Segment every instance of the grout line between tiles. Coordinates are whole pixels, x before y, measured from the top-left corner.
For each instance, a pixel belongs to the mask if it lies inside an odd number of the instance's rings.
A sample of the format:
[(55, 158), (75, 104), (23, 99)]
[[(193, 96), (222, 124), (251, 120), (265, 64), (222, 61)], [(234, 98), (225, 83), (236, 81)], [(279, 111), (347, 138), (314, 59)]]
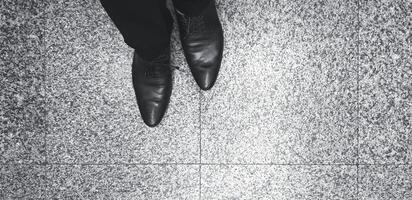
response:
[(202, 163), (202, 93), (200, 89), (199, 90), (199, 200), (201, 200), (202, 192), (202, 175), (201, 171)]
[(202, 94), (200, 90), (199, 91), (199, 120), (198, 118), (199, 122), (199, 163), (202, 163), (202, 107), (201, 109), (202, 105)]
[(359, 163), (360, 159), (360, 91), (359, 81), (360, 73), (359, 75), (360, 67), (360, 46), (359, 48), (360, 42), (360, 16), (359, 12), (360, 6), (359, 0), (357, 0), (357, 43), (356, 47), (357, 47), (356, 51), (357, 57), (357, 64), (356, 87), (356, 123), (357, 129), (356, 127), (357, 147), (357, 154), (356, 163)]
[(359, 164), (357, 164), (356, 167), (356, 196), (358, 200), (360, 198), (359, 191), (359, 182), (360, 184), (359, 179)]
[(180, 163), (0, 163), (0, 166), (23, 165), (27, 165), (50, 166), (54, 165), (59, 166), (82, 165), (99, 166), (114, 166), (118, 165), (118, 166), (122, 165), (127, 166), (156, 166), (156, 165), (160, 166), (164, 165), (164, 166), (168, 165), (183, 166), (412, 166), (412, 164), (365, 164), (347, 163), (335, 164), (331, 163), (327, 164), (318, 163), (320, 164), (311, 163), (313, 164), (307, 163), (308, 164), (302, 163), (185, 163)]
[(346, 163), (317, 163), (319, 164), (313, 163), (203, 163), (200, 165), (207, 166), (219, 165), (228, 166), (412, 166), (412, 164), (366, 164)]
[(44, 170), (44, 179), (40, 180), (44, 183), (41, 187), (41, 189), (42, 195), (47, 196), (47, 192), (50, 188), (49, 187), (49, 180), (48, 182), (49, 172), (47, 166), (49, 161), (47, 137), (49, 132), (50, 127), (49, 118), (49, 106), (50, 104), (46, 101), (49, 101), (48, 94), (47, 89), (48, 91), (49, 77), (49, 73), (45, 73), (48, 71), (47, 68), (49, 61), (47, 54), (46, 38), (49, 33), (47, 31), (48, 24), (49, 20), (47, 17), (47, 12), (50, 8), (50, 4), (45, 5), (46, 9), (45, 8), (46, 11), (42, 13), (42, 18), (44, 25), (42, 40), (42, 44), (40, 45), (42, 56), (42, 61), (43, 59), (42, 65), (44, 65), (43, 69), (45, 70), (44, 74), (45, 74), (44, 80), (43, 85), (44, 83), (45, 96), (45, 98), (44, 96), (46, 102), (45, 106), (44, 123), (44, 133), (43, 137), (44, 141)]
[(199, 199), (201, 200), (202, 198), (202, 173), (201, 172), (202, 164), (200, 164), (199, 167)]
[(356, 48), (357, 54), (357, 69), (356, 74), (357, 72), (356, 81), (356, 112), (356, 126), (357, 134), (356, 132), (357, 144), (357, 149), (356, 168), (356, 195), (357, 199), (360, 199), (359, 187), (360, 187), (359, 173), (360, 155), (360, 87), (359, 83), (360, 77), (360, 24), (361, 26), (360, 17), (360, 0), (357, 0), (357, 46), (356, 44), (357, 50)]

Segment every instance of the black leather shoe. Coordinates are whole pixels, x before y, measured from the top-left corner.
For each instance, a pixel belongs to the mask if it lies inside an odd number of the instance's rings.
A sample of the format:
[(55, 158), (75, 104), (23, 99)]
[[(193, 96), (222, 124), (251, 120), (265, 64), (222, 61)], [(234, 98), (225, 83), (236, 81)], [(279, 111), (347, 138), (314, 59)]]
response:
[(213, 86), (217, 78), (222, 60), (223, 46), (223, 32), (221, 24), (218, 17), (215, 5), (215, 1), (211, 0), (209, 4), (196, 16), (187, 16), (176, 9), (176, 13), (179, 29), (181, 42), (187, 62), (197, 83), (202, 90), (208, 90)]
[(172, 91), (172, 74), (170, 66), (170, 56), (165, 56), (154, 61), (149, 62), (142, 59), (135, 53), (134, 54), (132, 69), (133, 87), (134, 87), (136, 98), (143, 121), (150, 127), (154, 127), (158, 125), (162, 119), (167, 109)]

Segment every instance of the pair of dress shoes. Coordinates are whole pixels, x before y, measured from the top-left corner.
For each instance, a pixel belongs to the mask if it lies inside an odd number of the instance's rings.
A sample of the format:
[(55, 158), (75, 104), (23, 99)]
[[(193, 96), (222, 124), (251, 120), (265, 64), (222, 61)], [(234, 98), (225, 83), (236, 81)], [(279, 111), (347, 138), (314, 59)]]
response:
[[(214, 0), (210, 2), (199, 15), (193, 16), (188, 16), (176, 10), (177, 21), (179, 29), (181, 41), (185, 57), (195, 81), (202, 90), (208, 90), (213, 87), (217, 78), (221, 63), (223, 50), (223, 32), (221, 24), (218, 17)], [(172, 91), (172, 71), (170, 63), (170, 52), (167, 54), (149, 62), (142, 59), (135, 53), (133, 58), (132, 71), (133, 84), (141, 116), (146, 125), (153, 127), (158, 125), (162, 119), (167, 109)]]

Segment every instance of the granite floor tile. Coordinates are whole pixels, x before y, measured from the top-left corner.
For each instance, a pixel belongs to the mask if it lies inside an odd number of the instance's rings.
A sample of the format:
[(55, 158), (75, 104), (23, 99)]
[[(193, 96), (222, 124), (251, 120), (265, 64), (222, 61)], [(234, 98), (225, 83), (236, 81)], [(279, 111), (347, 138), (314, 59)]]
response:
[(130, 72), (130, 55), (132, 51), (123, 41), (122, 36), (111, 21), (98, 0), (86, 1), (65, 1), (59, 0), (50, 4), (47, 11), (47, 25), (45, 39), (46, 52), (45, 56), (48, 60), (47, 68), (49, 77), (55, 78), (68, 77), (72, 78), (77, 77), (89, 78), (92, 77), (104, 77), (108, 76), (115, 77), (126, 77)]
[(45, 2), (40, 2), (32, 0), (24, 1), (2, 0), (0, 4), (0, 83), (1, 87), (0, 92), (0, 103), (1, 107), (0, 112), (0, 163), (39, 163), (44, 161), (44, 133), (45, 127), (44, 117), (46, 113), (45, 106), (45, 95), (44, 91), (45, 75), (45, 71), (41, 56), (43, 49), (44, 25), (44, 8), (47, 6)]
[(341, 2), (337, 1), (230, 1), (219, 1), (218, 7), (225, 33), (225, 50), (220, 77), (212, 91), (203, 93), (202, 100), (202, 158), (204, 162), (223, 163), (354, 163), (356, 159), (356, 78), (357, 56), (356, 52), (357, 32), (356, 28), (357, 16), (357, 8), (356, 1)]
[(258, 166), (240, 166), (226, 166), (212, 165), (210, 166), (202, 166), (202, 199), (206, 199), (210, 200), (215, 199), (269, 199), (273, 200), (316, 199), (343, 199), (347, 200), (352, 199), (356, 199), (356, 166), (294, 166), (283, 165), (273, 166), (262, 165)]
[(412, 166), (408, 165), (402, 165), (398, 166), (394, 165), (366, 165), (364, 166), (360, 166), (359, 173), (359, 199), (366, 200), (385, 200), (389, 199), (394, 200), (407, 200), (412, 199)]
[(199, 171), (198, 166), (177, 166), (149, 165), (145, 166), (127, 165), (111, 165), (107, 166), (101, 165), (59, 165), (51, 166), (48, 173), (47, 198), (52, 199), (148, 199), (154, 200), (173, 199), (187, 199), (189, 200), (198, 199), (199, 193)]
[(11, 164), (6, 165), (0, 165), (0, 199), (40, 199), (45, 198), (44, 194), (45, 174), (45, 166), (39, 165), (12, 164)]
[(360, 18), (361, 25), (360, 30), (360, 80), (359, 85), (360, 103), (360, 163), (397, 164), (405, 164), (411, 162), (410, 155), (412, 144), (411, 140), (412, 136), (412, 97), (411, 93), (412, 89), (412, 53), (410, 32), (412, 28), (412, 1), (361, 1)]
[[(47, 54), (49, 60), (48, 69), (49, 73), (47, 87), (50, 113), (47, 119), (50, 125), (50, 130), (47, 136), (47, 149), (48, 161), (52, 163), (124, 163), (197, 162), (199, 155), (199, 94), (193, 80), (186, 73), (176, 72), (174, 77), (174, 88), (169, 108), (160, 126), (156, 128), (147, 128), (141, 119), (136, 102), (131, 79), (132, 49), (124, 44), (120, 34), (114, 26), (98, 1), (91, 1), (71, 2), (61, 1), (50, 6), (50, 16), (46, 38)], [(181, 53), (173, 53), (174, 63), (181, 66), (183, 61)], [(173, 36), (173, 49), (179, 48), (175, 32)]]

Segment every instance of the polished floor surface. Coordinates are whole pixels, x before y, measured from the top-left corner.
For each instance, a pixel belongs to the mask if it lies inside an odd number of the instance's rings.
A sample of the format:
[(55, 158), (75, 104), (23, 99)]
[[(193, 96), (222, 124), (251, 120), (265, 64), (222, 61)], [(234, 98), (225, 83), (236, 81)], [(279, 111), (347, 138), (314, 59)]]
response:
[(412, 200), (412, 0), (297, 0), (217, 0), (217, 7), (225, 32), (225, 52), (219, 79), (211, 91), (203, 92), (198, 89), (184, 60), (176, 30), (173, 34), (173, 63), (184, 69), (174, 73), (174, 88), (169, 109), (161, 125), (156, 128), (148, 128), (141, 121), (132, 87), (131, 66), (133, 51), (122, 42), (122, 38), (97, 0), (64, 1), (2, 0), (0, 4), (0, 132), (0, 199), (251, 199), (298, 200), (331, 199)]

